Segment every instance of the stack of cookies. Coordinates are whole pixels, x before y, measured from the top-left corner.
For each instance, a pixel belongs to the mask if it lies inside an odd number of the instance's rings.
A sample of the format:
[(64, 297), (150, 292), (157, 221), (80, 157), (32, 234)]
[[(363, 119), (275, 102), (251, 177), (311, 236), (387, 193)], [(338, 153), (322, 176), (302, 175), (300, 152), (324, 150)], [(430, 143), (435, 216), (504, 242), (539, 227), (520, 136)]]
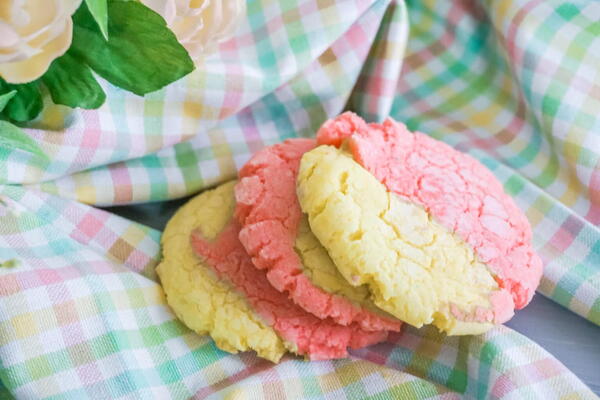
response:
[(186, 325), (200, 334), (209, 334), (221, 349), (231, 352), (254, 350), (260, 356), (275, 362), (287, 351), (315, 360), (345, 357), (348, 348), (358, 348), (385, 340), (389, 331), (399, 331), (403, 321), (416, 327), (431, 323), (450, 335), (478, 334), (510, 319), (515, 311), (529, 303), (542, 275), (542, 262), (532, 249), (530, 224), (490, 171), (475, 159), (421, 133), (410, 133), (404, 125), (388, 118), (383, 124), (368, 124), (352, 113), (345, 113), (321, 126), (316, 139), (291, 139), (259, 151), (241, 170), (238, 179), (201, 194), (182, 207), (169, 222), (162, 238), (163, 259), (157, 269), (170, 306)]

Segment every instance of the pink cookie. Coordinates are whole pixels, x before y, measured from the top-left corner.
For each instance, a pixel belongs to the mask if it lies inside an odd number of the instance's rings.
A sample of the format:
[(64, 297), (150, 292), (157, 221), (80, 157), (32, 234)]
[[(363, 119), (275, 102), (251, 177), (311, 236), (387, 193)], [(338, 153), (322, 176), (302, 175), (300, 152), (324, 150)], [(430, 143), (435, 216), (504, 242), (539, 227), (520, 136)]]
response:
[[(291, 139), (264, 149), (256, 154), (240, 171), (240, 180), (235, 189), (237, 203), (236, 214), (243, 227), (240, 232), (240, 240), (258, 268), (265, 269), (269, 281), (279, 292), (287, 292), (293, 301), (305, 310), (322, 319), (329, 318), (342, 325), (357, 323), (364, 329), (372, 331), (387, 330), (399, 331), (401, 324), (398, 320), (380, 311), (370, 302), (367, 287), (355, 288), (348, 284), (337, 270), (324, 249), (319, 257), (308, 258), (297, 244), (298, 238), (301, 234), (313, 236), (309, 229), (300, 230), (303, 216), (296, 194), (296, 180), (302, 155), (317, 146), (313, 139)], [(315, 237), (310, 250), (313, 254), (317, 251), (314, 247), (322, 248)], [(318, 278), (323, 276), (327, 279), (322, 285)]]
[(445, 227), (456, 234), (473, 248), (481, 261), (485, 263), (501, 288), (501, 292), (493, 299), (497, 322), (503, 322), (512, 316), (514, 308), (520, 309), (529, 303), (541, 278), (542, 262), (531, 246), (531, 230), (527, 219), (511, 198), (504, 192), (501, 184), (490, 171), (475, 159), (419, 132), (412, 133), (402, 124), (388, 118), (383, 124), (368, 124), (355, 114), (347, 112), (325, 123), (317, 134), (317, 143), (334, 145), (340, 147), (345, 141), (355, 160), (370, 172), (392, 192), (404, 199), (419, 204), (432, 216)]
[(387, 332), (368, 332), (363, 330), (356, 324), (345, 326), (338, 325), (330, 319), (322, 320), (308, 313), (293, 303), (283, 294), (272, 287), (263, 272), (254, 267), (238, 238), (240, 226), (233, 218), (214, 240), (207, 240), (197, 231), (192, 234), (191, 241), (195, 252), (217, 275), (219, 279), (227, 281), (238, 291), (242, 293), (253, 308), (286, 342), (292, 344), (292, 349), (298, 354), (307, 356), (312, 360), (334, 359), (347, 356), (347, 347), (359, 348), (383, 341), (387, 338)]

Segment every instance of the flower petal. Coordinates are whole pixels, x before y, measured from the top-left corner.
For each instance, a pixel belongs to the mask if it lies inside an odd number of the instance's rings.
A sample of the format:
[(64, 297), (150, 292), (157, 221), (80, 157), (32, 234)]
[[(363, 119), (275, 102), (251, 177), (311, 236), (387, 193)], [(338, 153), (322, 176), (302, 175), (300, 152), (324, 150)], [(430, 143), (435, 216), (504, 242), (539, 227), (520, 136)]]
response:
[(14, 30), (12, 27), (5, 23), (0, 20), (0, 53), (3, 53), (6, 48), (15, 46), (19, 42), (20, 38), (18, 34)]
[(14, 83), (24, 83), (29, 82), (38, 78), (46, 71), (53, 60), (65, 53), (71, 44), (72, 34), (72, 20), (69, 18), (65, 20), (63, 31), (52, 41), (43, 48), (40, 53), (30, 58), (20, 61), (0, 64), (0, 74), (7, 82)]

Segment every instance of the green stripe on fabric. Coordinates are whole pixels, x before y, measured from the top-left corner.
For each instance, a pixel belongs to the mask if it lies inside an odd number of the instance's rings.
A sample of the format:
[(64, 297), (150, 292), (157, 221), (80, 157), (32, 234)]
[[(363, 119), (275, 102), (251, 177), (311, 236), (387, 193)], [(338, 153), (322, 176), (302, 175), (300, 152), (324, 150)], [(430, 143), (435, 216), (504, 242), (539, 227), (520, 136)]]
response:
[(479, 355), (479, 370), (477, 380), (477, 398), (482, 399), (487, 396), (489, 388), (486, 382), (490, 382), (490, 373), (492, 364), (497, 357), (502, 351), (494, 342), (486, 342), (483, 346)]
[[(105, 107), (108, 106), (115, 131), (119, 133), (130, 131), (129, 125), (130, 125), (127, 113), (126, 92), (123, 90), (119, 89), (111, 91), (107, 96)], [(120, 160), (126, 158), (125, 146), (120, 145), (115, 147), (111, 156), (111, 160)], [(126, 135), (119, 135), (122, 140), (126, 140)]]
[(14, 400), (14, 397), (5, 385), (3, 384), (2, 379), (1, 368), (0, 370), (0, 400)]
[[(157, 346), (171, 339), (187, 333), (187, 329), (178, 321), (171, 320), (147, 329), (133, 330), (113, 330), (97, 337), (88, 339), (85, 343), (86, 350), (79, 345), (73, 345), (60, 350), (27, 360), (21, 363), (4, 368), (4, 372), (12, 378), (8, 381), (15, 385), (7, 383), (10, 389), (14, 389), (29, 381), (28, 376), (35, 380), (40, 379), (94, 360), (100, 360), (113, 354), (128, 350), (147, 348), (151, 346)], [(81, 350), (88, 352), (89, 357), (81, 357)], [(106, 313), (110, 313), (110, 308), (100, 308)], [(72, 353), (77, 354), (75, 359)], [(153, 335), (157, 337), (149, 337)]]
[(151, 176), (150, 181), (152, 181), (148, 184), (150, 191), (150, 200), (161, 200), (167, 198), (168, 192), (168, 184), (163, 182), (167, 182), (163, 167), (161, 163), (161, 158), (154, 154), (140, 158), (140, 162), (144, 168), (148, 171), (149, 176)]
[(469, 341), (473, 338), (465, 337), (461, 337), (457, 340), (459, 341), (457, 359), (450, 375), (445, 385), (449, 388), (460, 393), (465, 393), (468, 381), (467, 370), (469, 350)]
[(260, 55), (258, 62), (260, 68), (266, 71), (275, 71), (272, 75), (272, 79), (266, 79), (262, 81), (263, 85), (262, 90), (267, 93), (279, 85), (279, 75), (275, 72), (277, 68), (277, 61), (274, 49), (271, 43), (270, 36), (264, 16), (260, 9), (260, 2), (256, 1), (248, 3), (247, 10), (248, 21), (252, 29), (252, 34), (254, 38), (256, 49), (256, 53)]
[(315, 372), (313, 363), (297, 362), (290, 362), (289, 364), (294, 368), (295, 374), (298, 378), (301, 385), (302, 386), (303, 398), (307, 398), (318, 397), (322, 393), (321, 388), (317, 379), (318, 375)]
[(304, 397), (306, 398), (319, 396), (321, 394), (321, 390), (319, 385), (317, 381), (314, 376), (312, 377), (302, 377), (300, 380), (302, 385)]
[(339, 367), (336, 361), (336, 374), (343, 389), (349, 398), (365, 398), (367, 395), (363, 384), (361, 380), (365, 375), (364, 371), (360, 367), (360, 366), (346, 360), (343, 361), (343, 366)]
[(568, 307), (578, 288), (591, 277), (597, 273), (594, 268), (589, 266), (593, 264), (580, 263), (569, 269), (569, 274), (564, 275), (558, 282), (555, 291), (552, 296), (561, 302), (564, 305)]
[(297, 98), (300, 102), (302, 108), (310, 118), (310, 125), (303, 131), (299, 132), (300, 136), (307, 137), (313, 137), (323, 121), (327, 120), (328, 116), (324, 108), (322, 100), (309, 85), (306, 81), (302, 80), (302, 81), (299, 80), (292, 85), (292, 89)]
[(522, 191), (525, 186), (525, 181), (521, 176), (517, 175), (513, 175), (507, 180), (506, 180), (504, 184), (504, 188), (508, 194), (512, 196), (516, 196)]
[(588, 319), (592, 322), (598, 325), (600, 325), (600, 297), (596, 299), (596, 300), (592, 306), (587, 316)]
[(277, 133), (278, 133), (280, 141), (297, 136), (293, 128), (294, 125), (290, 119), (287, 110), (284, 105), (277, 99), (275, 95), (272, 94), (267, 96), (263, 99), (264, 107), (259, 115), (255, 114), (255, 118), (258, 124), (264, 122), (265, 118), (275, 124)]
[[(3, 375), (7, 377), (6, 382), (9, 389), (13, 390), (33, 380), (38, 380), (69, 369), (92, 362), (98, 361), (114, 354), (118, 354), (124, 357), (123, 361), (130, 357), (126, 350), (154, 348), (159, 349), (167, 341), (185, 334), (187, 330), (179, 321), (168, 321), (156, 326), (152, 326), (145, 329), (125, 331), (121, 330), (115, 330), (94, 338), (89, 339), (83, 343), (27, 360), (22, 363), (13, 365), (2, 370)], [(184, 368), (184, 375), (192, 373), (202, 366), (207, 365), (227, 355), (216, 347), (213, 342), (209, 342), (179, 358), (181, 364)], [(164, 372), (172, 361), (167, 361), (158, 368), (159, 373)]]
[[(545, 188), (552, 184), (556, 181), (560, 168), (560, 163), (555, 151), (553, 151), (550, 156), (545, 166), (540, 174), (532, 178), (533, 181), (541, 187)], [(554, 146), (554, 139), (550, 139), (547, 134), (548, 140), (551, 146)]]
[(302, 24), (300, 11), (295, 3), (295, 2), (289, 1), (279, 2), (281, 8), (284, 25), (287, 34), (290, 47), (296, 55), (302, 54), (310, 52), (310, 45), (303, 24)]
[(579, 14), (579, 9), (578, 7), (571, 3), (566, 3), (558, 6), (555, 11), (558, 14), (564, 19), (567, 21), (571, 20), (573, 17)]
[[(449, 67), (441, 73), (430, 78), (419, 85), (412, 88), (419, 98), (426, 98), (458, 78), (464, 78), (468, 83), (466, 89), (447, 98), (437, 107), (437, 111), (444, 113), (449, 113), (464, 106), (474, 98), (481, 94), (484, 88), (489, 88), (489, 76), (499, 67), (491, 63), (486, 66), (487, 69), (480, 74), (471, 73), (470, 67), (476, 58), (480, 57), (479, 53), (486, 44), (491, 28), (488, 24), (478, 24), (474, 31), (466, 39), (464, 53), (455, 58), (449, 52), (444, 52), (439, 55), (440, 60)], [(404, 100), (402, 96), (398, 96), (399, 103), (395, 101), (390, 114), (394, 115), (397, 114), (399, 108), (404, 105), (401, 104)], [(412, 126), (420, 120), (416, 117), (405, 121)]]
[(530, 139), (527, 144), (526, 147), (515, 155), (506, 158), (506, 163), (515, 169), (520, 169), (528, 165), (540, 154), (540, 150), (542, 143), (542, 136), (537, 129), (539, 125), (535, 119), (527, 114), (529, 116), (531, 125), (536, 129), (530, 137)]
[(385, 391), (365, 398), (371, 400), (404, 399), (423, 399), (433, 397), (438, 395), (441, 393), (433, 383), (419, 379), (414, 380), (392, 387)]
[(176, 145), (174, 149), (175, 151), (175, 156), (177, 164), (185, 178), (183, 180), (186, 188), (186, 192), (190, 193), (203, 185), (203, 178), (199, 166), (199, 157), (209, 157), (208, 153), (212, 153), (212, 149), (208, 148), (197, 152), (190, 143), (184, 142)]

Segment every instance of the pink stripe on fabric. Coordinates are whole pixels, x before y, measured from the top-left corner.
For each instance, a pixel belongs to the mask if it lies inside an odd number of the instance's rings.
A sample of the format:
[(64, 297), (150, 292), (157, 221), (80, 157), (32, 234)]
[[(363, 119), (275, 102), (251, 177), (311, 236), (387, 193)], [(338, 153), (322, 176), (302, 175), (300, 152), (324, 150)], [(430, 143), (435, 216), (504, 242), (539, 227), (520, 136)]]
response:
[(267, 21), (266, 27), (270, 34), (269, 36), (272, 37), (276, 32), (284, 29), (284, 23), (282, 18), (281, 15), (277, 15), (277, 16)]
[(493, 387), (491, 392), (491, 396), (495, 398), (501, 398), (509, 393), (513, 391), (518, 387), (512, 380), (509, 375), (501, 375), (496, 381)]
[[(63, 282), (80, 278), (82, 275), (81, 271), (75, 267), (69, 266), (70, 267), (65, 267), (58, 269), (54, 269), (59, 275), (61, 279)], [(94, 263), (90, 263), (91, 266)]]
[[(82, 317), (77, 310), (76, 305), (80, 302), (80, 298), (75, 299), (71, 299), (66, 302), (64, 298), (60, 298), (56, 304), (53, 304), (54, 313), (58, 322), (60, 326), (68, 325), (73, 323), (77, 323), (81, 322)], [(68, 293), (64, 285), (55, 285), (64, 289), (64, 291)]]
[(83, 136), (81, 142), (81, 147), (84, 147), (92, 149), (96, 149), (100, 140), (102, 133), (100, 128), (99, 117), (97, 112), (91, 112), (87, 111), (82, 114), (82, 119), (84, 124), (84, 128), (82, 132)]
[[(87, 112), (82, 113), (83, 128), (81, 131), (80, 143), (70, 143), (77, 148), (77, 153), (73, 160), (74, 164), (86, 165), (90, 164), (99, 148), (100, 148), (99, 143), (104, 133), (100, 130), (99, 116), (97, 112), (85, 111)], [(76, 138), (76, 134), (72, 136)]]
[(349, 354), (359, 359), (371, 362), (378, 365), (385, 365), (388, 358), (387, 353), (376, 352), (370, 349), (375, 346), (380, 346), (380, 344), (377, 345), (371, 346), (360, 350), (360, 353), (354, 354), (358, 352), (354, 349), (349, 350)]
[[(91, 362), (91, 363), (83, 365), (76, 367), (76, 369), (78, 376), (84, 385), (89, 385), (104, 380), (104, 376), (100, 370), (95, 362)], [(106, 393), (107, 398), (111, 393)]]
[(298, 9), (300, 15), (313, 15), (314, 13), (319, 11), (318, 7), (317, 2), (304, 2), (306, 3), (302, 3)]
[(568, 84), (570, 89), (576, 89), (589, 96), (589, 100), (596, 100), (597, 103), (600, 102), (600, 85), (596, 84), (593, 75), (586, 77), (583, 72), (575, 74), (554, 60), (544, 56), (540, 62), (536, 64), (535, 73), (537, 75), (542, 74), (553, 80), (563, 81)]
[[(84, 321), (71, 321), (67, 319), (61, 328), (61, 333), (64, 341), (66, 345), (70, 348), (78, 348), (74, 346), (82, 343), (86, 344), (88, 340), (81, 324), (86, 322)], [(89, 362), (94, 362), (94, 360), (89, 360)], [(81, 358), (85, 357), (82, 353)]]
[(513, 140), (522, 129), (526, 122), (524, 118), (520, 116), (521, 110), (525, 113), (525, 101), (521, 92), (517, 90), (518, 94), (517, 112), (513, 113), (513, 117), (503, 132), (507, 132), (509, 136), (503, 135), (501, 142), (508, 143)]
[(45, 286), (53, 283), (57, 279), (52, 276), (52, 269), (46, 268), (46, 264), (41, 260), (38, 262), (42, 265), (35, 265), (36, 269), (31, 269), (18, 274), (18, 278), (20, 289), (23, 290)]
[[(62, 280), (56, 270), (42, 267), (43, 268), (38, 268), (30, 270), (20, 271), (16, 279), (16, 275), (12, 275), (18, 282), (19, 290), (25, 290), (45, 286)], [(1, 278), (0, 281), (0, 288), (4, 285)], [(56, 277), (52, 275), (56, 273)]]
[[(89, 235), (94, 230), (93, 226), (87, 227), (88, 222), (92, 225), (100, 225), (100, 228), (111, 216), (111, 214), (97, 209), (89, 208), (82, 208), (80, 203), (70, 202), (66, 204), (59, 202), (55, 197), (41, 197), (38, 199), (48, 206), (56, 210), (60, 210), (61, 215), (65, 221), (64, 228), (61, 229), (65, 231), (71, 230), (69, 236), (73, 238), (77, 237), (81, 237), (86, 244), (97, 232)], [(89, 220), (85, 221), (88, 217), (94, 218)]]
[(53, 268), (37, 267), (36, 269), (24, 270), (19, 271), (18, 278), (14, 275), (0, 276), (0, 295), (9, 295), (17, 292), (23, 290), (33, 289), (71, 280), (79, 279), (83, 276), (92, 273), (97, 275), (112, 274), (116, 272), (110, 263), (106, 261), (87, 261), (79, 267), (77, 265), (60, 268)]
[(47, 285), (53, 284), (62, 281), (62, 277), (60, 275), (56, 270), (52, 269), (46, 269), (42, 270), (35, 270), (38, 271), (38, 276), (42, 284)]
[[(454, 43), (456, 39), (455, 30), (453, 29), (446, 29), (442, 37), (441, 37), (426, 48), (418, 52), (419, 58), (422, 62), (421, 65), (425, 65), (429, 61), (433, 60), (439, 57), (439, 55), (437, 47), (441, 44), (443, 49), (449, 49)], [(458, 3), (450, 9), (446, 17), (447, 21), (447, 25), (454, 27), (459, 25), (462, 18), (470, 16), (463, 6), (461, 8), (462, 3)]]
[[(226, 85), (227, 89), (224, 96), (219, 116), (220, 119), (224, 119), (240, 107), (243, 97), (243, 87), (237, 87), (237, 85), (243, 81), (235, 80), (227, 80)], [(228, 63), (226, 69), (226, 76), (231, 76), (235, 75), (242, 76), (243, 72), (242, 63)]]
[(140, 273), (142, 272), (150, 259), (147, 255), (138, 249), (134, 249), (129, 256), (125, 262), (126, 266), (131, 270)]
[(589, 184), (589, 192), (590, 208), (585, 218), (595, 225), (600, 225), (600, 163), (599, 161), (591, 175), (591, 178)]
[(572, 215), (568, 215), (570, 216), (565, 220), (561, 226), (550, 239), (548, 242), (558, 250), (562, 252), (569, 248), (571, 244), (575, 239), (583, 227), (583, 223), (576, 217)]
[[(250, 32), (243, 35), (241, 33), (238, 37), (237, 35), (235, 42), (236, 42), (237, 50), (247, 48), (253, 45), (254, 43), (254, 39), (253, 32)], [(237, 56), (234, 58), (239, 59), (240, 57), (241, 56)], [(235, 49), (230, 49), (233, 50)]]
[(87, 239), (93, 238), (102, 228), (105, 222), (100, 220), (94, 215), (88, 212), (81, 220), (77, 225), (77, 229), (72, 232), (70, 236), (77, 240), (81, 239), (79, 233), (83, 233)]
[[(99, 231), (97, 235), (94, 238), (94, 242), (98, 244), (101, 248), (108, 249), (121, 237), (113, 231), (107, 228)], [(106, 227), (111, 225), (109, 220), (107, 222)]]
[(50, 300), (55, 307), (60, 304), (65, 302), (70, 297), (70, 293), (67, 288), (65, 284), (59, 284), (53, 285), (47, 287), (46, 291)]
[(259, 132), (257, 128), (256, 122), (252, 113), (241, 113), (238, 117), (244, 138), (251, 154), (255, 153), (264, 147), (264, 143)]
[(539, 5), (543, 3), (544, 0), (533, 0), (528, 3), (521, 5), (519, 11), (516, 13), (511, 22), (506, 37), (506, 48), (509, 55), (512, 59), (515, 65), (519, 65), (523, 63), (523, 53), (524, 49), (519, 47), (517, 44), (516, 38), (517, 32), (523, 21), (529, 12)]
[(133, 197), (133, 193), (132, 184), (129, 172), (129, 170), (124, 162), (114, 164), (115, 168), (110, 168), (110, 173), (114, 187), (114, 199), (115, 203), (123, 203), (130, 202)]
[[(469, 147), (475, 147), (487, 150), (496, 158), (502, 158), (497, 150), (498, 144), (511, 142), (519, 132), (525, 122), (524, 118), (520, 115), (524, 112), (524, 104), (521, 93), (517, 91), (518, 100), (517, 111), (510, 122), (504, 130), (486, 138), (482, 138), (473, 131), (466, 128), (460, 131), (466, 135), (469, 140)], [(440, 56), (438, 47), (445, 49), (451, 48), (456, 38), (454, 29), (447, 29), (441, 38), (426, 48), (409, 56), (409, 60), (413, 58), (418, 60), (416, 69), (411, 66), (416, 62), (404, 62), (403, 67), (404, 73), (408, 74), (421, 68), (426, 63)], [(462, 17), (466, 15), (471, 18), (482, 13), (480, 9), (474, 10), (466, 10), (468, 7), (463, 2), (459, 2), (450, 9), (447, 16), (448, 25), (453, 26), (458, 26)], [(425, 113), (431, 113), (432, 110), (426, 99), (420, 97), (413, 100), (412, 106)], [(437, 120), (447, 126), (452, 126), (461, 122), (446, 115), (436, 115)], [(406, 85), (406, 81), (401, 79), (398, 84), (398, 93), (408, 92), (412, 88)], [(474, 15), (470, 15), (471, 11)]]
[(361, 24), (354, 24), (348, 31), (345, 39), (350, 42), (361, 43), (369, 43), (370, 39), (366, 34), (360, 25)]
[(21, 286), (19, 283), (19, 281), (15, 275), (7, 275), (3, 276), (0, 276), (0, 296), (8, 296), (12, 295), (21, 291)]
[(491, 392), (492, 397), (500, 398), (519, 388), (547, 380), (563, 373), (566, 369), (559, 364), (557, 360), (550, 358), (546, 358), (532, 363), (514, 368), (497, 379)]
[[(238, 356), (245, 365), (245, 368), (228, 376), (222, 380), (214, 383), (212, 385), (203, 387), (195, 393), (193, 399), (203, 399), (209, 395), (243, 380), (251, 376), (256, 375), (265, 370), (272, 368), (272, 363), (267, 360), (251, 356), (247, 351), (246, 353), (242, 353)], [(284, 363), (290, 356), (286, 355), (280, 360), (280, 364)]]

